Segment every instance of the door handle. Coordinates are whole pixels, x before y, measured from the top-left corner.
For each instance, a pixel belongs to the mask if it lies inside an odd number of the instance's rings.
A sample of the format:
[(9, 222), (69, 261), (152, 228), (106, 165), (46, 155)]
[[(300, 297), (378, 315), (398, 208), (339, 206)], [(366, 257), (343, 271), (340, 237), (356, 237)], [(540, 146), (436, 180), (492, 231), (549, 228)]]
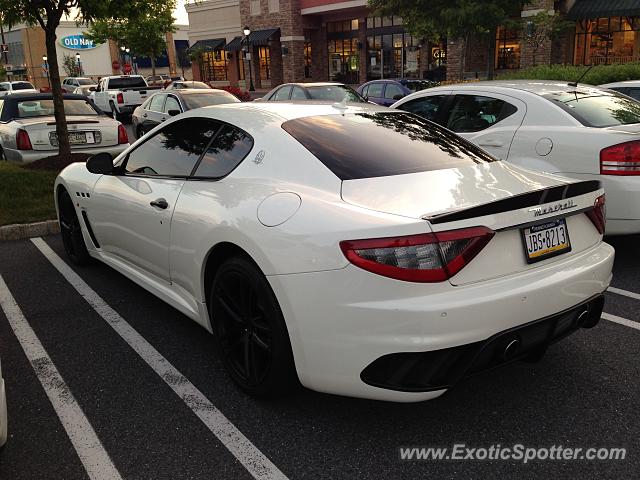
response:
[(161, 122), (167, 121), (165, 120), (167, 119), (163, 117), (162, 119), (161, 117)]
[(169, 206), (167, 201), (163, 198), (159, 198), (155, 200), (150, 202), (150, 205), (161, 209), (165, 209)]
[(142, 116), (145, 118), (149, 117), (148, 116), (145, 112)]
[(479, 144), (479, 146), (486, 147), (502, 147), (504, 146), (504, 142), (500, 140), (496, 139), (485, 139), (487, 140), (482, 140)]

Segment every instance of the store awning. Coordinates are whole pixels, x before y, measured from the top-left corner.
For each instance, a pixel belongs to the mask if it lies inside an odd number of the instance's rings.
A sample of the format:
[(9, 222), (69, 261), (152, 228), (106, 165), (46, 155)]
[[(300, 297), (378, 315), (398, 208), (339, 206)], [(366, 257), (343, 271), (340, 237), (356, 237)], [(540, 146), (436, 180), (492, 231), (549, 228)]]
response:
[(592, 18), (626, 16), (635, 16), (640, 15), (640, 2), (637, 0), (577, 0), (566, 16), (570, 19), (575, 20)]
[(201, 40), (197, 41), (194, 45), (190, 46), (188, 50), (193, 51), (199, 50), (206, 51), (213, 51), (222, 49), (226, 42), (226, 39), (222, 38), (223, 39), (213, 39)]
[[(263, 30), (253, 31), (249, 34), (248, 39), (249, 43), (254, 46), (264, 46), (268, 45), (268, 42), (272, 36), (279, 32), (279, 27), (274, 29), (269, 29)], [(225, 50), (232, 51), (236, 51), (241, 50), (245, 42), (244, 37), (236, 37), (225, 46)]]

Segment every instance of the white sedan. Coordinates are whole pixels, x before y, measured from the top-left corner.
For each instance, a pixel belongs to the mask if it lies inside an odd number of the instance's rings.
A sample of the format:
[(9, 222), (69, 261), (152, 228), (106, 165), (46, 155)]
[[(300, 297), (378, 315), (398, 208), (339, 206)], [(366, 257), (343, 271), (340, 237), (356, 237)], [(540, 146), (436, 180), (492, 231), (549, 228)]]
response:
[(604, 196), (598, 181), (578, 181), (527, 170), (499, 161), (441, 127), (405, 112), (367, 105), (265, 103), (230, 104), (193, 110), (168, 120), (143, 137), (114, 161), (102, 154), (65, 168), (55, 183), (55, 197), (65, 248), (72, 261), (81, 264), (93, 257), (116, 269), (213, 333), (222, 359), (232, 379), (246, 392), (256, 395), (280, 394), (299, 382), (317, 391), (392, 401), (417, 401), (435, 398), (467, 375), (518, 359), (539, 357), (551, 343), (582, 327), (593, 327), (600, 318), (614, 258), (613, 248), (603, 242)]
[(541, 171), (555, 173), (582, 180), (600, 180), (607, 195), (607, 234), (640, 233), (640, 103), (613, 91), (581, 84), (576, 86), (556, 81), (524, 81), (499, 81), (445, 86), (417, 92), (398, 101), (391, 107), (415, 113), (440, 124), (480, 146), (497, 157), (514, 164)]
[[(31, 162), (57, 154), (59, 149), (52, 93), (13, 94), (0, 99), (0, 159), (22, 164)], [(119, 122), (104, 115), (84, 96), (69, 94), (64, 94), (63, 102), (66, 116), (72, 153), (82, 153), (89, 154), (105, 152), (115, 157), (129, 146), (128, 136), (124, 126)]]

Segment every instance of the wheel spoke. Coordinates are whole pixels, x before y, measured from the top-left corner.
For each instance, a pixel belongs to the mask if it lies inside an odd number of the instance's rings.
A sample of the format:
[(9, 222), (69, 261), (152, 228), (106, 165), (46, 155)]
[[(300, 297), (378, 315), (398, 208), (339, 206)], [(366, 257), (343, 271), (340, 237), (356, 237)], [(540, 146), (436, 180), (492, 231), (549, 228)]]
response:
[(251, 338), (254, 345), (255, 345), (266, 352), (270, 352), (271, 348), (269, 344), (264, 340), (254, 333)]
[(242, 318), (227, 302), (219, 293), (218, 298), (220, 304), (226, 312), (231, 320), (240, 325), (244, 325), (245, 323)]
[(251, 364), (252, 362), (252, 357), (250, 337), (246, 335), (243, 340), (244, 340), (244, 369), (245, 377), (249, 380), (253, 379), (252, 374), (253, 368)]

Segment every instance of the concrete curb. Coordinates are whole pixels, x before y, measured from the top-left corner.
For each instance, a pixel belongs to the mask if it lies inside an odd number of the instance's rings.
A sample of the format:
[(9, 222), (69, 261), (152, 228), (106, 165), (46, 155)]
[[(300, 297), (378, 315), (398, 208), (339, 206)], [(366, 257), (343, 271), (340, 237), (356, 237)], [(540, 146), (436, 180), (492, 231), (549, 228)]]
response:
[(57, 220), (49, 220), (47, 221), (25, 224), (8, 225), (0, 227), (0, 241), (17, 240), (54, 234), (60, 233), (59, 225)]

